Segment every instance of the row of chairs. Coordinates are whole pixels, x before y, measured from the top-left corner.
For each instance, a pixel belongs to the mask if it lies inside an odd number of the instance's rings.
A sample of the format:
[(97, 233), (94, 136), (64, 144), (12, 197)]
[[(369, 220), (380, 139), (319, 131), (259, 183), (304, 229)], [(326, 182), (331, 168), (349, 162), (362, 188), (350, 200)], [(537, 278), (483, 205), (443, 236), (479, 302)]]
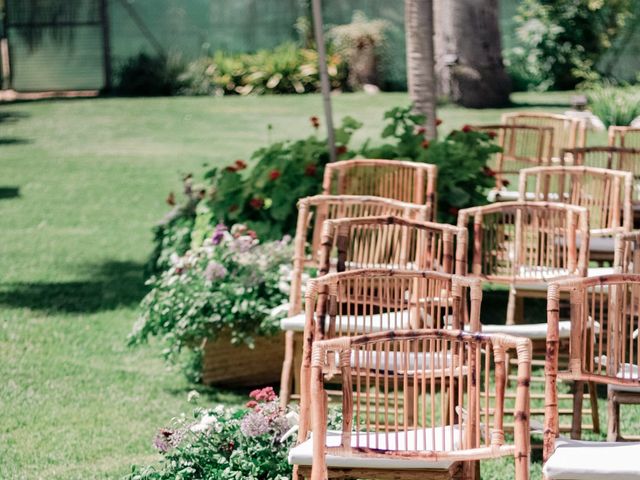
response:
[[(483, 281), (507, 284), (510, 290), (510, 324), (517, 318), (518, 291), (533, 292), (544, 297), (549, 282), (561, 278), (575, 279), (589, 274), (590, 237), (628, 231), (632, 174), (582, 167), (549, 167), (521, 172), (519, 187), (520, 201), (461, 210), (458, 226), (434, 224), (436, 172), (409, 162), (355, 160), (331, 164), (325, 175), (323, 195), (301, 200), (295, 245), (294, 274), (288, 320), (282, 321), (288, 336), (280, 396), (284, 404), (289, 400), (291, 371), (300, 372), (295, 381), (301, 397), (300, 445), (290, 455), (298, 475), (311, 476), (310, 460), (326, 464), (333, 455), (354, 457), (353, 442), (361, 460), (333, 462), (332, 478), (397, 478), (389, 466), (397, 459), (399, 468), (409, 468), (413, 478), (426, 474), (472, 477), (478, 473), (476, 460), (515, 453), (518, 478), (527, 478), (529, 443), (529, 393), (532, 343), (544, 345), (548, 326), (506, 325), (489, 326), (479, 324)], [(325, 440), (326, 412), (324, 385), (327, 379), (342, 380), (343, 433)], [(505, 398), (515, 400), (514, 442), (508, 446), (504, 440)], [(515, 395), (505, 397), (504, 389), (509, 376), (509, 357), (519, 365)], [(580, 432), (582, 387), (574, 397), (572, 435)], [(302, 313), (303, 271), (310, 266), (316, 268), (320, 278), (306, 283), (305, 304), (306, 312)], [(572, 337), (573, 322), (558, 322), (558, 337), (566, 344)], [(590, 319), (589, 328), (598, 336), (608, 319)], [(616, 265), (622, 265), (625, 248), (615, 248)], [(313, 414), (315, 444), (306, 439)], [(313, 478), (326, 478), (325, 467), (314, 470)], [(312, 247), (310, 256), (304, 253), (307, 239)], [(591, 395), (595, 427), (598, 413)], [(406, 463), (407, 457), (417, 457), (420, 461)]]

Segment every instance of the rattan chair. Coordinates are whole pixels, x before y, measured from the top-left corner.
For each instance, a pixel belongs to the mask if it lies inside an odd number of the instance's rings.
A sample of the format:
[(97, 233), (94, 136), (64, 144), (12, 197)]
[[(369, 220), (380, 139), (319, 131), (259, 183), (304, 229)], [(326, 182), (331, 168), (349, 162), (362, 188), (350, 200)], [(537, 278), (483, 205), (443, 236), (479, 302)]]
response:
[[(627, 388), (619, 386), (610, 386), (608, 389), (608, 407), (609, 413), (607, 429), (607, 439), (610, 441), (617, 441), (624, 440), (620, 423), (620, 406), (625, 404), (628, 405), (640, 405), (640, 389), (631, 388)], [(617, 235), (616, 240), (616, 253), (614, 262), (614, 266), (616, 273), (625, 274), (640, 274), (640, 231), (631, 232)], [(638, 329), (636, 329), (633, 335), (637, 335)]]
[(502, 125), (483, 125), (471, 127), (476, 130), (488, 133), (496, 137), (497, 145), (501, 148), (501, 152), (495, 154), (489, 162), (489, 167), (494, 171), (496, 184), (489, 196), (491, 201), (508, 201), (517, 199), (517, 181), (520, 170), (525, 168), (550, 164), (551, 159), (553, 138), (553, 129), (542, 127), (500, 124)]
[[(588, 274), (588, 250), (589, 228), (588, 211), (583, 207), (557, 203), (520, 201), (500, 203), (460, 210), (458, 218), (458, 227), (470, 229), (471, 263), (465, 262), (471, 276), (485, 281), (510, 287), (509, 302), (506, 325), (513, 325), (522, 321), (522, 300), (524, 296), (545, 297), (548, 281), (565, 277), (582, 277)], [(544, 339), (547, 332), (542, 330), (537, 333)]]
[[(531, 344), (527, 339), (498, 335), (469, 334), (458, 330), (403, 330), (318, 341), (313, 344), (312, 365), (312, 389), (313, 437), (290, 450), (289, 460), (296, 465), (301, 476), (315, 480), (335, 478), (408, 479), (478, 478), (479, 460), (510, 456), (515, 459), (515, 480), (528, 480), (530, 454), (529, 431), (529, 389)], [(516, 399), (515, 431), (513, 443), (506, 442), (504, 431), (505, 356), (509, 350), (515, 350), (518, 360), (518, 385)], [(339, 370), (343, 391), (341, 431), (333, 434), (327, 432), (327, 395), (324, 382), (327, 370)], [(360, 408), (363, 403), (372, 403), (373, 410)], [(410, 389), (412, 402), (406, 398)]]
[(570, 167), (550, 166), (525, 169), (520, 172), (519, 191), (520, 200), (557, 202), (586, 207), (589, 212), (590, 236), (589, 255), (591, 260), (613, 262), (615, 247), (615, 234), (631, 231), (633, 224), (631, 202), (633, 190), (633, 175), (628, 172), (601, 168), (577, 166)]
[(586, 144), (586, 124), (585, 120), (571, 117), (564, 115), (539, 112), (514, 112), (502, 114), (501, 123), (509, 125), (527, 125), (541, 127), (549, 127), (553, 129), (553, 136), (552, 155), (558, 162), (562, 157), (562, 149), (584, 147)]
[[(544, 433), (544, 475), (548, 480), (569, 478), (577, 480), (600, 478), (625, 479), (640, 478), (640, 443), (630, 444), (577, 441), (559, 437), (559, 423), (558, 380), (572, 381), (579, 385), (585, 382), (593, 382), (607, 385), (611, 388), (640, 389), (640, 341), (636, 337), (640, 315), (640, 275), (613, 274), (606, 276), (551, 283), (548, 294), (548, 323), (545, 401), (546, 406)], [(560, 348), (559, 320), (560, 298), (564, 294), (569, 294), (571, 324), (568, 368), (559, 370), (558, 359)], [(575, 396), (573, 411), (580, 411), (581, 396)], [(571, 433), (574, 438), (579, 438), (580, 431), (576, 430)], [(597, 321), (600, 328), (593, 328)]]
[(323, 193), (331, 195), (371, 195), (429, 206), (429, 213), (426, 220), (434, 220), (436, 216), (437, 201), (436, 197), (437, 167), (431, 164), (393, 160), (369, 159), (354, 159), (330, 163), (326, 165), (323, 182)]
[(630, 172), (634, 175), (634, 192), (632, 200), (632, 208), (636, 222), (640, 222), (640, 144), (637, 148), (625, 148), (612, 146), (606, 147), (594, 147), (566, 150), (564, 156), (566, 162), (575, 165), (580, 165), (620, 170)]
[(628, 148), (640, 149), (640, 128), (623, 126), (610, 126), (608, 130), (609, 144), (610, 146), (614, 146)]
[(311, 346), (317, 340), (394, 330), (422, 328), (467, 328), (475, 332), (479, 331), (482, 288), (479, 280), (431, 271), (372, 268), (329, 274), (309, 282), (305, 298), (306, 320), (303, 345), (303, 355), (300, 374), (301, 380), (300, 419), (299, 441), (305, 441), (309, 426), (310, 385), (309, 378), (312, 355)]
[[(294, 248), (293, 269), (287, 319), (282, 321), (285, 332), (285, 353), (282, 370), (280, 398), (284, 407), (289, 401), (292, 384), (299, 390), (299, 378), (291, 378), (300, 370), (292, 368), (294, 364), (299, 365), (302, 352), (301, 344), (304, 321), (304, 315), (302, 303), (302, 281), (305, 268), (318, 268), (321, 248), (322, 223), (327, 219), (350, 217), (362, 217), (384, 215), (392, 215), (420, 220), (426, 219), (429, 213), (429, 206), (406, 203), (378, 197), (347, 195), (336, 196), (330, 195), (320, 195), (301, 199), (298, 203), (298, 215)], [(299, 329), (291, 328), (291, 324), (301, 324)], [(309, 255), (305, 250), (310, 246)]]

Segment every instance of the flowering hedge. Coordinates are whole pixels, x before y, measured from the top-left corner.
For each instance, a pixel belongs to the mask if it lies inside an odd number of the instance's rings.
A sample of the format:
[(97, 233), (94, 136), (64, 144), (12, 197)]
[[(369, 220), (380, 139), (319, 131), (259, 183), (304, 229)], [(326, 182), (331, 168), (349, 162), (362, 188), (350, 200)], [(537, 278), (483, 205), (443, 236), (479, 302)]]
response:
[(234, 225), (229, 232), (226, 226), (220, 224), (214, 227), (202, 225), (192, 236), (201, 236), (200, 247), (189, 249), (184, 255), (172, 254), (169, 268), (157, 276), (151, 277), (148, 283), (152, 288), (141, 303), (142, 312), (130, 337), (130, 344), (142, 343), (152, 336), (159, 336), (167, 346), (164, 354), (173, 360), (184, 347), (197, 349), (203, 339), (214, 339), (223, 331), (229, 332), (233, 343), (245, 343), (252, 346), (255, 336), (271, 335), (278, 331), (278, 319), (273, 309), (286, 301), (288, 294), (292, 249), (289, 236), (277, 241), (260, 243), (255, 233), (243, 225)]
[(209, 480), (214, 479), (289, 480), (292, 468), (287, 461), (287, 454), (294, 442), (298, 415), (292, 409), (282, 410), (272, 387), (251, 391), (251, 401), (243, 408), (227, 408), (220, 406), (213, 409), (197, 409), (191, 421), (184, 417), (177, 419), (171, 427), (160, 429), (154, 441), (154, 446), (164, 457), (159, 463), (147, 466), (134, 466), (127, 480)]

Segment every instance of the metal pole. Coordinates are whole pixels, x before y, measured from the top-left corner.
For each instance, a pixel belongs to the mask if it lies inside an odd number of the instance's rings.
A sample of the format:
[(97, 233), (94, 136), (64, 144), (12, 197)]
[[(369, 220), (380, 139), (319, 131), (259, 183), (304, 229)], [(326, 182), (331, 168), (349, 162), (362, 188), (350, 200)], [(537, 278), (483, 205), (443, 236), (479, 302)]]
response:
[(327, 129), (329, 154), (331, 163), (337, 160), (335, 145), (335, 132), (333, 126), (333, 122), (330, 85), (327, 66), (326, 53), (326, 49), (323, 30), (321, 0), (312, 0), (312, 5), (313, 21), (318, 54), (318, 62), (325, 117)]

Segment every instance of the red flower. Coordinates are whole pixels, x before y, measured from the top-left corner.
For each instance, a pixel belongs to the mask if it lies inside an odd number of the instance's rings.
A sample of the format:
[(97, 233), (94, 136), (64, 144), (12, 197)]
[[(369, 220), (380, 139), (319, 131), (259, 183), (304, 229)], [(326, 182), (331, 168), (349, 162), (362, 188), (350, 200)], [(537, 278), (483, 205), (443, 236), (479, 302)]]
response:
[(502, 181), (502, 185), (506, 187), (508, 187), (510, 185), (510, 181), (506, 179), (503, 179)]
[(316, 172), (317, 172), (317, 168), (315, 164), (310, 164), (306, 166), (304, 173), (305, 176), (311, 176), (309, 177), (315, 176)]
[(466, 124), (462, 127), (462, 131), (466, 133), (472, 131), (472, 127), (470, 125)]
[(237, 171), (239, 169), (234, 165), (230, 165), (225, 168), (225, 171), (230, 172), (232, 173)]
[(496, 173), (495, 171), (494, 171), (490, 168), (486, 166), (484, 166), (483, 169), (483, 173), (488, 176), (491, 177), (495, 177)]
[(416, 132), (417, 135), (424, 135), (426, 132), (426, 128), (424, 127), (419, 127)]
[(269, 177), (271, 181), (275, 181), (276, 180), (281, 176), (281, 172), (276, 169), (275, 169), (270, 172)]
[(249, 408), (253, 409), (254, 408), (258, 405), (257, 401), (253, 400), (251, 400), (246, 403), (246, 407)]
[(237, 210), (238, 210), (238, 206), (234, 204), (230, 206), (228, 210), (229, 212), (233, 212)]
[(428, 148), (430, 144), (429, 140), (423, 140), (421, 144), (422, 148), (426, 149)]
[(257, 237), (257, 233), (253, 230), (248, 230), (246, 233), (247, 235), (253, 239), (256, 239)]
[(247, 163), (240, 159), (239, 159), (235, 161), (236, 170), (241, 170), (246, 168), (247, 167)]
[(442, 119), (438, 118), (436, 118), (436, 126), (438, 126), (442, 124), (443, 123)]
[(346, 146), (342, 145), (336, 147), (336, 153), (338, 156), (347, 153), (348, 150)]
[(492, 139), (496, 138), (497, 137), (497, 133), (494, 131), (489, 131), (488, 134), (488, 136)]
[(318, 129), (320, 125), (320, 121), (318, 117), (316, 116), (311, 116), (310, 119), (313, 128)]
[(272, 387), (264, 387), (266, 388), (253, 390), (249, 395), (251, 399), (252, 398), (258, 401), (265, 401), (269, 402), (274, 400), (278, 397)]
[(255, 197), (251, 199), (249, 203), (251, 207), (257, 210), (261, 209), (263, 207), (264, 203), (264, 202), (261, 198)]
[(175, 196), (173, 192), (170, 192), (165, 200), (168, 205), (173, 206), (176, 204), (175, 200)]

